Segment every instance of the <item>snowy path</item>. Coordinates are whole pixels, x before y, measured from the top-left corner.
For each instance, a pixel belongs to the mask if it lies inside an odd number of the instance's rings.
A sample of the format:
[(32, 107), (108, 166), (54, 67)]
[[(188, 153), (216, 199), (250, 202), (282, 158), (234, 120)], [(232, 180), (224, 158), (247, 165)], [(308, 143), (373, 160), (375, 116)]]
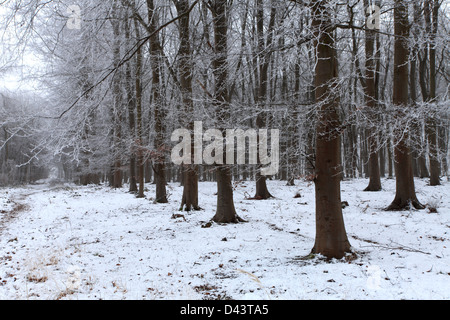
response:
[[(326, 262), (318, 258), (307, 260), (300, 258), (308, 255), (314, 243), (314, 187), (306, 182), (298, 182), (296, 187), (286, 187), (284, 182), (268, 181), (269, 189), (278, 198), (266, 201), (248, 201), (244, 195), (254, 193), (252, 182), (237, 185), (235, 193), (235, 203), (239, 213), (249, 223), (201, 228), (214, 215), (216, 187), (214, 183), (200, 183), (199, 199), (204, 211), (177, 215), (182, 189), (176, 184), (170, 184), (170, 203), (166, 205), (152, 204), (153, 186), (148, 184), (147, 199), (138, 199), (122, 190), (114, 190), (100, 186), (78, 187), (72, 185), (50, 188), (43, 185), (0, 191), (0, 299), (450, 299), (450, 184), (446, 182), (442, 187), (428, 187), (423, 180), (417, 180), (418, 199), (425, 203), (435, 201), (439, 204), (437, 213), (422, 211), (386, 212), (382, 210), (393, 200), (394, 180), (383, 180), (384, 191), (377, 193), (362, 192), (368, 180), (342, 182), (342, 198), (351, 205), (344, 210), (347, 233), (357, 256), (341, 261)], [(23, 205), (13, 216), (7, 218), (14, 209), (14, 203)], [(294, 195), (299, 188), (303, 198), (293, 199)]]

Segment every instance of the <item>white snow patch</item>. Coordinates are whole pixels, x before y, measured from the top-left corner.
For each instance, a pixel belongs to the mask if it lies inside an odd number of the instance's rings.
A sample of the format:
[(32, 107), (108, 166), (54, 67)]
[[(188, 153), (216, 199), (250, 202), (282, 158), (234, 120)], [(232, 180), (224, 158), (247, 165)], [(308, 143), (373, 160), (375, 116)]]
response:
[[(237, 184), (234, 199), (238, 214), (249, 222), (235, 225), (212, 225), (211, 229), (201, 227), (214, 216), (216, 201), (216, 184), (207, 182), (199, 185), (200, 212), (178, 212), (183, 188), (177, 184), (170, 184), (170, 203), (165, 205), (153, 204), (150, 198), (155, 194), (154, 185), (147, 185), (147, 199), (138, 199), (124, 189), (113, 190), (105, 186), (42, 185), (0, 190), (0, 299), (191, 299), (237, 299), (450, 299), (450, 182), (438, 187), (427, 186), (425, 180), (415, 180), (419, 201), (437, 206), (437, 213), (430, 213), (426, 210), (416, 211), (388, 212), (383, 210), (394, 199), (395, 180), (383, 180), (383, 192), (362, 192), (369, 181), (364, 179), (342, 182), (342, 199), (350, 204), (344, 211), (346, 227), (356, 258), (346, 260), (326, 262), (318, 257), (306, 260), (314, 243), (315, 231), (314, 185), (299, 180), (291, 187), (280, 181), (268, 181), (269, 190), (277, 198), (265, 201), (246, 201), (246, 195), (254, 195), (254, 182)], [(5, 219), (15, 203), (27, 205), (10, 220)], [(293, 198), (299, 189), (302, 197)], [(173, 214), (181, 214), (185, 217), (173, 218)]]

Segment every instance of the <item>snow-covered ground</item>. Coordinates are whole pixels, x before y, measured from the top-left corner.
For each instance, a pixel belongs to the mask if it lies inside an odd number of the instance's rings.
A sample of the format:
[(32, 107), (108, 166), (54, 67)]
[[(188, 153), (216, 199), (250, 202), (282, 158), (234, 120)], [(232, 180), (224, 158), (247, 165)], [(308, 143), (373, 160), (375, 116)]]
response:
[[(182, 188), (177, 184), (170, 184), (170, 203), (166, 205), (153, 204), (154, 185), (147, 185), (146, 199), (138, 199), (124, 190), (115, 190), (102, 186), (79, 187), (72, 185), (51, 186), (47, 184), (0, 190), (0, 299), (187, 299), (191, 300), (210, 299), (281, 299), (450, 299), (450, 183), (445, 181), (442, 187), (428, 187), (425, 180), (415, 180), (419, 201), (437, 206), (437, 212), (419, 211), (387, 212), (383, 210), (394, 198), (395, 180), (383, 180), (384, 191), (374, 193), (362, 192), (369, 181), (363, 179), (342, 182), (342, 199), (351, 205), (343, 210), (347, 231), (355, 254), (339, 261), (328, 262), (319, 257), (307, 258), (314, 243), (315, 230), (314, 209), (314, 185), (299, 180), (296, 187), (286, 187), (285, 182), (268, 181), (269, 189), (276, 199), (265, 201), (246, 200), (246, 196), (254, 194), (254, 182), (237, 184), (234, 199), (239, 215), (249, 222), (235, 225), (213, 225), (209, 228), (201, 228), (214, 216), (216, 183), (200, 183), (199, 199), (204, 211), (188, 213), (179, 211)], [(293, 198), (298, 189), (303, 197)]]

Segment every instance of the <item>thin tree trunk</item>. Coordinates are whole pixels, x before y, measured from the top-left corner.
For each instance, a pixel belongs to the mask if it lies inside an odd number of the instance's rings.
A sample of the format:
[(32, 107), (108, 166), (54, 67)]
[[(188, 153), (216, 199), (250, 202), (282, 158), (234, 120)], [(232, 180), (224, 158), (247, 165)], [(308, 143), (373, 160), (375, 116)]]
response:
[[(288, 130), (289, 143), (288, 146), (288, 179), (287, 186), (295, 186), (295, 179), (300, 176), (300, 172), (299, 153), (300, 146), (299, 125), (298, 126), (299, 116), (297, 104), (300, 102), (300, 61), (296, 61), (294, 69), (294, 93), (292, 101), (290, 105), (289, 115), (291, 118), (289, 119)], [(286, 79), (283, 83), (286, 88), (285, 96), (287, 100), (288, 93), (288, 89), (287, 70), (285, 70), (286, 75)], [(303, 24), (301, 23), (301, 29)]]
[(166, 157), (166, 148), (164, 136), (164, 124), (165, 118), (161, 93), (161, 86), (160, 82), (161, 78), (162, 58), (163, 54), (159, 39), (159, 35), (155, 33), (158, 27), (158, 15), (155, 9), (153, 0), (147, 0), (148, 17), (149, 21), (148, 30), (153, 35), (150, 40), (150, 56), (152, 72), (152, 102), (154, 107), (155, 137), (154, 145), (156, 150), (156, 155), (154, 161), (153, 170), (155, 175), (156, 189), (155, 203), (168, 203), (166, 188), (166, 167), (165, 163)]
[[(425, 10), (426, 14), (432, 11), (431, 24), (431, 31), (429, 48), (430, 56), (430, 83), (429, 102), (432, 104), (436, 102), (436, 37), (438, 25), (439, 4), (439, 0), (428, 0), (425, 5), (429, 6), (429, 10)], [(440, 164), (438, 155), (439, 153), (439, 147), (437, 141), (437, 129), (436, 120), (432, 114), (427, 118), (426, 125), (426, 129), (429, 145), (430, 167), (430, 185), (435, 186), (440, 185)], [(427, 20), (429, 20), (428, 16)]]
[[(413, 172), (415, 177), (420, 177), (421, 173), (420, 162), (420, 158), (423, 154), (422, 149), (423, 142), (422, 141), (422, 129), (420, 121), (414, 121), (412, 125), (412, 130), (413, 134), (417, 137), (414, 141), (412, 149)], [(418, 54), (418, 49), (415, 44), (411, 49), (410, 70), (409, 77), (410, 95), (411, 103), (414, 108), (417, 108), (417, 67), (416, 58)], [(414, 6), (413, 24), (411, 30), (414, 43), (418, 40), (418, 34), (417, 30), (420, 22), (420, 10), (419, 3), (415, 1)]]
[[(144, 192), (145, 186), (145, 178), (144, 167), (146, 163), (143, 156), (143, 134), (142, 123), (143, 119), (142, 114), (142, 86), (141, 82), (142, 64), (142, 52), (141, 48), (137, 48), (136, 57), (136, 70), (135, 79), (136, 101), (136, 111), (137, 115), (136, 119), (137, 139), (136, 143), (137, 145), (137, 166), (139, 185), (137, 198), (144, 198), (145, 196)], [(134, 19), (135, 25), (136, 38), (140, 40), (140, 32), (139, 25), (137, 19)]]
[(388, 155), (388, 178), (391, 179), (394, 177), (394, 172), (393, 159), (392, 144), (391, 137), (388, 137), (387, 142), (386, 148)]
[[(112, 176), (112, 188), (121, 188), (123, 185), (122, 172), (121, 167), (120, 146), (122, 139), (122, 114), (123, 100), (121, 91), (120, 72), (117, 72), (113, 80), (113, 97), (114, 101), (113, 110), (113, 116), (112, 131), (113, 129), (114, 160)], [(113, 29), (114, 37), (113, 52), (114, 66), (118, 68), (120, 61), (120, 48), (121, 44), (120, 37), (120, 20), (119, 11), (116, 0), (113, 3), (113, 13), (114, 17), (111, 21)]]
[(145, 159), (145, 166), (144, 164), (145, 172), (145, 183), (152, 183), (152, 174), (153, 170), (152, 167), (151, 160), (147, 159), (146, 161)]
[[(372, 122), (367, 131), (368, 135), (368, 148), (370, 153), (369, 158), (369, 184), (364, 191), (381, 191), (381, 185), (378, 148), (377, 123), (377, 114), (378, 104), (376, 94), (377, 91), (376, 86), (376, 69), (374, 51), (376, 34), (375, 30), (366, 29), (365, 34), (366, 67), (365, 87), (364, 85), (366, 103), (369, 113), (368, 119)], [(364, 7), (368, 9), (368, 0), (364, 0)]]
[[(270, 51), (264, 46), (264, 8), (262, 0), (256, 0), (257, 12), (257, 33), (258, 45), (257, 54), (259, 61), (258, 65), (259, 71), (259, 82), (256, 105), (258, 109), (258, 113), (256, 121), (256, 125), (257, 129), (263, 129), (267, 127), (267, 118), (265, 108), (267, 107), (268, 79), (268, 75), (271, 56)], [(261, 165), (258, 165), (256, 173), (256, 192), (254, 199), (266, 200), (265, 199), (273, 198), (268, 189), (265, 176), (261, 175)], [(275, 7), (272, 7), (270, 19), (267, 32), (267, 47), (272, 46), (273, 32), (272, 34), (275, 21), (275, 16), (276, 12)]]
[(361, 167), (362, 169), (360, 173), (360, 176), (365, 178), (369, 178), (369, 150), (367, 132), (369, 131), (365, 128), (360, 128), (360, 137), (361, 137), (360, 141), (361, 159), (362, 165)]
[[(126, 69), (125, 77), (126, 83), (126, 94), (128, 106), (129, 129), (130, 139), (131, 141), (129, 165), (129, 192), (136, 192), (138, 191), (136, 175), (136, 122), (135, 114), (136, 102), (133, 96), (134, 88), (132, 76), (132, 72), (130, 64), (127, 64)], [(130, 37), (130, 25), (129, 21), (125, 21), (125, 37), (129, 43)]]
[[(194, 131), (194, 125), (192, 117), (194, 114), (194, 107), (192, 97), (193, 92), (192, 87), (192, 77), (193, 73), (192, 60), (192, 53), (190, 37), (190, 15), (185, 15), (179, 20), (180, 44), (180, 48), (178, 52), (179, 58), (179, 80), (181, 87), (181, 91), (184, 109), (183, 123), (183, 127), (187, 128), (192, 134)], [(200, 210), (198, 203), (198, 166), (194, 164), (194, 142), (192, 141), (191, 147), (192, 165), (185, 165), (182, 169), (183, 190), (181, 210), (185, 207), (185, 211)], [(188, 11), (189, 7), (189, 0), (174, 0), (174, 2), (179, 16)]]
[[(380, 173), (380, 177), (384, 177), (383, 178), (386, 176), (386, 152), (384, 147), (381, 147), (379, 151), (379, 155)], [(381, 137), (380, 135), (380, 139), (381, 141)]]
[(449, 172), (447, 156), (448, 154), (449, 140), (448, 127), (444, 124), (446, 123), (442, 122), (439, 129), (440, 135), (439, 133), (440, 138), (439, 142), (440, 146), (440, 148), (442, 151), (443, 156), (442, 161), (443, 174), (447, 177), (447, 181), (450, 181), (449, 178)]

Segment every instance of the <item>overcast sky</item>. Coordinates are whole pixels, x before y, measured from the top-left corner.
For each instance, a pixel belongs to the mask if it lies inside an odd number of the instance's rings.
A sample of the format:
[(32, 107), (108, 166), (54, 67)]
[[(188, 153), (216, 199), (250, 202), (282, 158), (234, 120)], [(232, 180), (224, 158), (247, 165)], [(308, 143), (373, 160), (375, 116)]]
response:
[(23, 64), (13, 67), (8, 70), (2, 70), (0, 77), (0, 88), (5, 89), (9, 91), (35, 91), (39, 89), (37, 81), (30, 79), (30, 74), (34, 68), (38, 67), (40, 63), (35, 57), (30, 54), (22, 60)]
[[(32, 81), (29, 76), (32, 70), (40, 66), (43, 62), (27, 48), (23, 48), (12, 50), (10, 49), (17, 46), (18, 40), (12, 29), (5, 29), (5, 25), (2, 23), (0, 27), (0, 89), (6, 89), (10, 91), (28, 91), (37, 89), (37, 85), (36, 81)], [(0, 5), (0, 21), (4, 22), (5, 20), (6, 9)]]

